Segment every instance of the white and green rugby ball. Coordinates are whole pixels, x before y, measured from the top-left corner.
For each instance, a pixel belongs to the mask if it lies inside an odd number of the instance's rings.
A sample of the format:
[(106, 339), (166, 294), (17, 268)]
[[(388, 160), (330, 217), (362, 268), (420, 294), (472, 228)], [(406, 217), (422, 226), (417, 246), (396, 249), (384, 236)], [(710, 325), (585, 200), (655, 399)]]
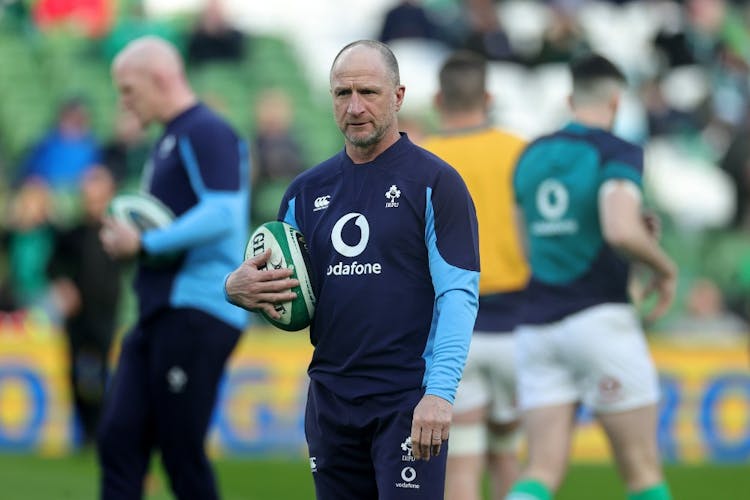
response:
[(115, 218), (130, 223), (141, 232), (151, 229), (164, 227), (172, 223), (175, 217), (172, 211), (158, 199), (151, 195), (144, 193), (126, 193), (115, 196), (111, 201), (109, 207), (109, 213)]
[(253, 233), (247, 243), (244, 256), (246, 260), (262, 254), (270, 247), (271, 255), (265, 266), (260, 269), (271, 268), (279, 269), (291, 267), (294, 271), (292, 278), (297, 279), (300, 284), (291, 290), (298, 295), (294, 300), (277, 304), (276, 311), (282, 316), (278, 319), (273, 318), (261, 311), (262, 315), (273, 325), (285, 331), (298, 331), (310, 325), (314, 313), (316, 301), (308, 269), (309, 265), (308, 251), (304, 237), (301, 232), (285, 222), (277, 221), (271, 221), (260, 225)]
[[(119, 194), (112, 199), (108, 207), (109, 216), (132, 225), (141, 233), (153, 229), (166, 227), (174, 221), (175, 216), (171, 209), (155, 197), (144, 192), (136, 192)], [(154, 266), (161, 266), (176, 261), (182, 252), (171, 252), (163, 254), (145, 256), (145, 263)]]

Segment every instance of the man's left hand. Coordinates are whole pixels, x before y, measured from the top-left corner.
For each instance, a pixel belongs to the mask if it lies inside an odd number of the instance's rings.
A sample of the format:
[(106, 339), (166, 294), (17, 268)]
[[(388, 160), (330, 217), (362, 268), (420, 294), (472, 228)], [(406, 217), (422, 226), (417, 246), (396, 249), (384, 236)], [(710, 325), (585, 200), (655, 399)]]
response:
[(452, 405), (444, 399), (433, 395), (425, 395), (414, 409), (411, 432), (412, 452), (415, 459), (423, 459), (427, 461), (432, 457), (439, 455), (442, 445), (448, 439), (452, 415)]

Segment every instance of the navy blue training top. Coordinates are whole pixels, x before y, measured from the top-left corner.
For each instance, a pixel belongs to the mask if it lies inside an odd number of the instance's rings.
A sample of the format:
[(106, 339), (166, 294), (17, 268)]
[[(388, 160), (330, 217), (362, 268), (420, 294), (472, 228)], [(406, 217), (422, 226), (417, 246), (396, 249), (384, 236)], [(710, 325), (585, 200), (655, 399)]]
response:
[(309, 333), (315, 350), (308, 371), (311, 378), (348, 400), (424, 387), (426, 394), (433, 394), (452, 402), (464, 365), (477, 312), (479, 267), (477, 224), (473, 202), (460, 175), (453, 168), (433, 154), (417, 146), (405, 135), (372, 162), (355, 165), (343, 151), (297, 177), (286, 191), (278, 217), (299, 229), (305, 236), (310, 251), (311, 273), (318, 302)]
[(604, 303), (628, 303), (627, 286), (629, 267), (628, 261), (607, 244), (603, 236), (599, 218), (599, 190), (606, 181), (616, 179), (630, 181), (640, 189), (643, 169), (643, 149), (604, 130), (573, 122), (557, 132), (540, 138), (528, 145), (517, 165), (514, 182), (517, 201), (522, 210), (529, 240), (529, 256), (532, 272), (524, 305), (523, 323), (531, 324), (550, 323), (589, 307)]
[(139, 263), (135, 283), (141, 318), (146, 318), (165, 307), (194, 307), (239, 328), (246, 326), (248, 315), (245, 311), (226, 302), (224, 298), (223, 278), (242, 263), (244, 245), (248, 239), (249, 169), (247, 146), (224, 120), (206, 106), (199, 103), (180, 114), (168, 123), (152, 152), (142, 178), (143, 190), (156, 197), (174, 212), (176, 219), (172, 224), (162, 229), (149, 230), (142, 235), (142, 246), (149, 257), (179, 252), (183, 256), (175, 262), (161, 265), (151, 265), (144, 260)]

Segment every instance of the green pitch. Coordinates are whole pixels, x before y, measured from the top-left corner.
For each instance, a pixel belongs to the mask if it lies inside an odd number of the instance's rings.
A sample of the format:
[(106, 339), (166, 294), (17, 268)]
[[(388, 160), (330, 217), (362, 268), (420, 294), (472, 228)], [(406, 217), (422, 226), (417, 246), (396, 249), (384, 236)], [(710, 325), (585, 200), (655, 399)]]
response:
[[(0, 454), (0, 497), (7, 500), (96, 500), (98, 473), (92, 453), (63, 458), (47, 459), (25, 454)], [(223, 459), (214, 462), (223, 500), (309, 500), (314, 498), (310, 471), (306, 461)], [(669, 465), (666, 470), (675, 500), (747, 500), (750, 496), (750, 476), (747, 472), (747, 465), (720, 466), (716, 465), (685, 466)], [(624, 500), (624, 491), (613, 468), (606, 465), (574, 465), (556, 500)], [(172, 500), (166, 480), (156, 464), (148, 482), (146, 500)]]

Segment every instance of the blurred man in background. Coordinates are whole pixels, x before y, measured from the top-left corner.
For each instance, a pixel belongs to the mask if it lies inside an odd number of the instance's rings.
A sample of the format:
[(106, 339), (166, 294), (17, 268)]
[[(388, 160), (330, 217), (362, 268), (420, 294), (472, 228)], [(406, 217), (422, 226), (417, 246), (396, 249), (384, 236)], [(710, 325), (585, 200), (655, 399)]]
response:
[(78, 189), (84, 172), (93, 165), (100, 162), (100, 146), (91, 128), (88, 103), (80, 97), (74, 97), (64, 101), (59, 108), (55, 124), (34, 144), (20, 167), (20, 179), (38, 178), (47, 183), (54, 192)]
[(527, 291), (522, 324), (516, 332), (519, 403), (528, 440), (528, 462), (521, 479), (512, 487), (508, 500), (549, 500), (565, 476), (578, 403), (591, 407), (605, 430), (630, 500), (666, 500), (672, 497), (663, 477), (657, 441), (657, 426), (659, 391), (658, 379), (636, 311), (629, 302), (627, 288), (630, 261), (642, 263), (652, 271), (652, 282), (645, 288), (658, 296), (650, 318), (662, 316), (673, 302), (677, 272), (673, 261), (665, 254), (642, 215), (643, 150), (610, 133), (625, 85), (625, 77), (609, 60), (597, 55), (586, 55), (572, 64), (573, 92), (570, 99), (574, 120), (559, 131), (530, 143), (517, 165), (514, 186), (525, 223), (532, 274)]
[(106, 254), (99, 238), (99, 232), (109, 203), (115, 193), (116, 187), (112, 173), (102, 166), (95, 166), (85, 172), (81, 185), (83, 212), (82, 219), (73, 226), (57, 232), (54, 249), (48, 267), (54, 301), (64, 321), (64, 329), (68, 340), (71, 383), (76, 413), (82, 427), (82, 444), (88, 445), (93, 443), (100, 418), (108, 372), (109, 353), (115, 333), (118, 306), (121, 295), (121, 264)]
[(145, 125), (155, 122), (165, 126), (143, 175), (143, 189), (166, 205), (177, 216), (171, 225), (139, 234), (133, 226), (107, 218), (101, 235), (106, 251), (118, 260), (181, 253), (178, 260), (158, 266), (140, 258), (134, 283), (139, 307), (138, 322), (123, 341), (120, 357), (101, 424), (98, 443), (99, 457), (103, 472), (101, 488), (102, 499), (140, 498), (151, 455), (158, 448), (176, 498), (209, 500), (218, 498), (217, 486), (203, 445), (225, 365), (246, 324), (247, 313), (225, 302), (221, 286), (224, 276), (238, 265), (248, 237), (249, 179), (246, 145), (224, 120), (197, 99), (186, 78), (183, 63), (175, 47), (161, 38), (149, 36), (134, 40), (117, 55), (112, 65), (112, 75), (123, 105)]
[(251, 220), (254, 226), (275, 219), (277, 210), (286, 189), (293, 179), (308, 167), (305, 161), (305, 155), (296, 130), (294, 128), (295, 119), (294, 108), (291, 96), (281, 88), (270, 88), (262, 91), (258, 96), (254, 104), (254, 125), (251, 139), (252, 151), (252, 172), (253, 202)]
[(446, 498), (452, 500), (480, 500), (483, 474), (487, 467), (493, 499), (502, 499), (518, 475), (519, 465), (517, 456), (520, 432), (515, 404), (515, 373), (513, 331), (519, 318), (521, 298), (529, 273), (515, 226), (515, 201), (512, 189), (512, 179), (518, 157), (526, 143), (519, 137), (492, 127), (488, 114), (492, 100), (486, 89), (486, 60), (478, 54), (466, 51), (453, 53), (443, 64), (439, 74), (440, 89), (435, 98), (435, 106), (440, 116), (440, 134), (427, 138), (423, 145), (456, 168), (464, 179), (476, 205), (482, 266), (479, 287), (479, 308), (467, 362), (454, 402), (446, 481)]

